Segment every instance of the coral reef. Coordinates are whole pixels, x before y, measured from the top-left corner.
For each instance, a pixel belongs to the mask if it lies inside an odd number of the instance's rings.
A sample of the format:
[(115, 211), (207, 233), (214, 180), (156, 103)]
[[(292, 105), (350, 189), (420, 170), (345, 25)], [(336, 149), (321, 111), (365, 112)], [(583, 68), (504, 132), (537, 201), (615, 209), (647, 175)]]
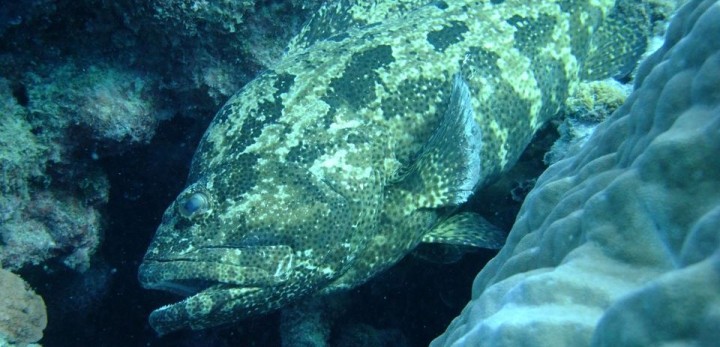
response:
[[(274, 64), (283, 54), (288, 41), (300, 28), (311, 12), (322, 4), (320, 0), (306, 1), (274, 1), (264, 2), (247, 0), (239, 1), (212, 1), (156, 0), (149, 2), (129, 0), (113, 6), (126, 17), (124, 21), (133, 33), (150, 32), (155, 41), (147, 42), (141, 38), (135, 40), (134, 45), (148, 46), (153, 55), (159, 56), (160, 60), (149, 62), (155, 71), (160, 71), (165, 79), (173, 81), (171, 92), (197, 96), (197, 90), (204, 91), (214, 105), (213, 111), (261, 70)], [(165, 63), (167, 58), (178, 63), (168, 68)], [(153, 46), (162, 41), (163, 51)], [(138, 57), (135, 59), (148, 61), (148, 57)]]
[(79, 271), (83, 271), (89, 267), (91, 257), (100, 243), (100, 216), (98, 211), (71, 196), (58, 196), (50, 192), (40, 192), (32, 195), (31, 200), (22, 202), (22, 209), (15, 212), (12, 217), (0, 224), (0, 234), (2, 241), (0, 248), (0, 262), (6, 267), (17, 270), (27, 264), (39, 265), (47, 260), (56, 258), (69, 268)]
[(714, 345), (717, 341), (720, 315), (720, 164), (711, 158), (720, 152), (720, 47), (720, 2), (695, 0), (688, 2), (672, 20), (663, 46), (639, 67), (634, 91), (612, 117), (600, 125), (584, 146), (548, 168), (526, 199), (504, 249), (475, 278), (472, 300), (442, 335), (432, 342), (432, 347), (473, 345), (520, 346)]
[[(88, 132), (87, 139), (91, 141), (114, 141), (114, 151), (127, 149), (128, 145), (135, 145), (148, 142), (153, 136), (158, 122), (157, 115), (159, 113), (150, 90), (153, 86), (149, 84), (153, 79), (149, 79), (137, 72), (102, 64), (79, 67), (74, 61), (58, 67), (54, 66), (45, 78), (35, 74), (30, 74), (27, 81), (29, 102), (28, 109), (36, 125), (53, 129), (58, 137), (68, 137), (67, 132), (77, 129)], [(63, 148), (71, 152), (73, 148)], [(74, 144), (83, 143), (79, 141)]]
[[(38, 131), (39, 126), (30, 121), (32, 112), (17, 103), (7, 81), (0, 79), (0, 144), (4, 150), (0, 154), (0, 164), (2, 191), (0, 198), (0, 265), (10, 269), (19, 269), (28, 264), (39, 265), (54, 257), (69, 268), (81, 271), (89, 266), (90, 256), (94, 253), (100, 242), (101, 217), (96, 207), (106, 202), (109, 188), (106, 176), (96, 170), (77, 170), (81, 165), (68, 169), (61, 169), (61, 158), (70, 156), (57, 138), (57, 133)], [(63, 177), (52, 178), (47, 172), (50, 166), (55, 166), (54, 172), (64, 172)], [(43, 117), (44, 123), (50, 128), (58, 127)]]
[(193, 34), (203, 30), (202, 26), (218, 26), (214, 30), (221, 31), (225, 31), (233, 33), (237, 31), (244, 21), (244, 14), (254, 8), (254, 1), (250, 0), (236, 1), (217, 1), (155, 0), (151, 3), (154, 8), (155, 17), (162, 21), (177, 22), (185, 31)]
[(550, 151), (545, 154), (544, 159), (545, 163), (549, 165), (559, 161), (569, 152), (575, 151), (584, 144), (598, 125), (612, 114), (625, 100), (630, 91), (631, 87), (611, 79), (600, 81), (594, 81), (581, 84), (575, 94), (570, 97), (567, 102), (565, 115), (557, 129), (561, 137), (553, 145)]
[(0, 346), (11, 345), (25, 346), (29, 343), (33, 343), (41, 339), (47, 323), (47, 319), (45, 305), (43, 299), (32, 291), (27, 284), (18, 276), (6, 270), (0, 269), (0, 313)]
[[(15, 192), (23, 197), (27, 197), (29, 193), (28, 181), (32, 179), (38, 179), (43, 175), (46, 161), (46, 148), (32, 131), (32, 127), (26, 118), (27, 113), (25, 109), (17, 103), (13, 97), (8, 81), (0, 78), (0, 148), (4, 149), (0, 153), (0, 188), (2, 195), (0, 199), (5, 200), (12, 199), (7, 195)], [(0, 221), (5, 220), (8, 211), (3, 208), (0, 212)], [(0, 202), (0, 206), (14, 205), (6, 201)]]

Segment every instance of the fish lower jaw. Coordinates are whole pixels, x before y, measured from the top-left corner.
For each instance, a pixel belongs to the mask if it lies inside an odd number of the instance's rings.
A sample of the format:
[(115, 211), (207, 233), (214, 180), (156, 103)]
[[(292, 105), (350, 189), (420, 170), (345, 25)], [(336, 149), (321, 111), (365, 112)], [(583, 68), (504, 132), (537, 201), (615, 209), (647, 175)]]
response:
[(178, 302), (162, 306), (150, 313), (149, 322), (152, 328), (161, 336), (182, 329), (198, 330), (220, 325), (238, 320), (245, 303), (254, 302), (251, 298), (261, 292), (261, 287), (236, 287), (224, 284), (216, 284), (189, 296)]

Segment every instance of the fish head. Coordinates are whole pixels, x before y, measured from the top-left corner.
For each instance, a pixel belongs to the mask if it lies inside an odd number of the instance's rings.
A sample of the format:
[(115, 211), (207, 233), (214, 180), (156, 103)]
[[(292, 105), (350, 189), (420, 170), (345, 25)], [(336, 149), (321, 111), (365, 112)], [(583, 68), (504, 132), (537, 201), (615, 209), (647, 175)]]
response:
[(360, 238), (354, 225), (353, 211), (346, 197), (330, 184), (305, 170), (282, 167), (264, 172), (249, 186), (238, 188), (238, 171), (247, 176), (254, 167), (241, 167), (232, 171), (208, 170), (213, 175), (196, 175), (195, 182), (188, 186), (165, 211), (160, 225), (139, 269), (139, 279), (144, 288), (170, 291), (187, 297), (181, 301), (155, 310), (150, 316), (150, 324), (160, 334), (186, 328), (200, 329), (232, 322), (271, 311), (317, 290), (339, 276), (358, 253)]

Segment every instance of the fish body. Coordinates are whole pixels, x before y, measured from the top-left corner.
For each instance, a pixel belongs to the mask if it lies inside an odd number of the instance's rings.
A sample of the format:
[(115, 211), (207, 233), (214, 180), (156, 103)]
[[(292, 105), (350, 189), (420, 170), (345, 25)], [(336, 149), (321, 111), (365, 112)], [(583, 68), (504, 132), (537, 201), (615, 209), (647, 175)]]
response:
[(469, 196), (513, 165), (536, 131), (559, 111), (567, 97), (583, 79), (605, 78), (629, 69), (644, 50), (647, 16), (640, 1), (454, 1), (340, 1), (323, 7), (292, 42), (284, 59), (237, 92), (218, 112), (204, 136), (194, 156), (186, 188), (166, 211), (140, 268), (139, 279), (146, 288), (169, 290), (189, 297), (154, 311), (150, 317), (151, 326), (161, 334), (184, 328), (201, 329), (265, 313), (308, 295), (354, 287), (395, 263), (423, 241), (498, 248), (502, 243), (502, 235), (473, 214), (454, 212)]

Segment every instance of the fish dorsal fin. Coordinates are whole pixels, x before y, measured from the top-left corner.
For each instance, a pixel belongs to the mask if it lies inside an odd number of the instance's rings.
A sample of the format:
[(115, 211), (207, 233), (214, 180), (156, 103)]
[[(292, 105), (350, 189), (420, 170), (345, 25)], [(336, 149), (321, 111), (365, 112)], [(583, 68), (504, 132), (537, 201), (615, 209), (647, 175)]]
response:
[(437, 208), (447, 206), (456, 206), (465, 202), (473, 192), (481, 177), (480, 151), (482, 142), (480, 126), (475, 122), (469, 87), (459, 74), (454, 77), (452, 90), (448, 107), (437, 128), (420, 153), (417, 159), (410, 167), (407, 172), (400, 177), (395, 186), (406, 202), (416, 208)]
[(405, 0), (387, 1), (365, 0), (340, 0), (328, 2), (323, 5), (314, 13), (298, 35), (291, 41), (289, 51), (307, 48), (319, 41), (326, 40), (340, 41), (346, 37), (348, 32), (352, 30), (375, 25), (388, 19), (399, 17), (420, 6), (431, 3), (427, 0)]
[(422, 242), (431, 243), (439, 243), (455, 245), (494, 249), (501, 248), (506, 237), (505, 232), (492, 224), (476, 213), (468, 212), (463, 212), (454, 215), (439, 223), (422, 237)]
[(615, 6), (607, 15), (593, 34), (589, 44), (589, 50), (581, 71), (581, 78), (588, 81), (593, 80), (599, 80), (612, 77), (623, 77), (631, 73), (640, 57), (647, 50), (650, 27), (650, 16), (646, 5), (637, 0), (631, 1), (618, 1)]

